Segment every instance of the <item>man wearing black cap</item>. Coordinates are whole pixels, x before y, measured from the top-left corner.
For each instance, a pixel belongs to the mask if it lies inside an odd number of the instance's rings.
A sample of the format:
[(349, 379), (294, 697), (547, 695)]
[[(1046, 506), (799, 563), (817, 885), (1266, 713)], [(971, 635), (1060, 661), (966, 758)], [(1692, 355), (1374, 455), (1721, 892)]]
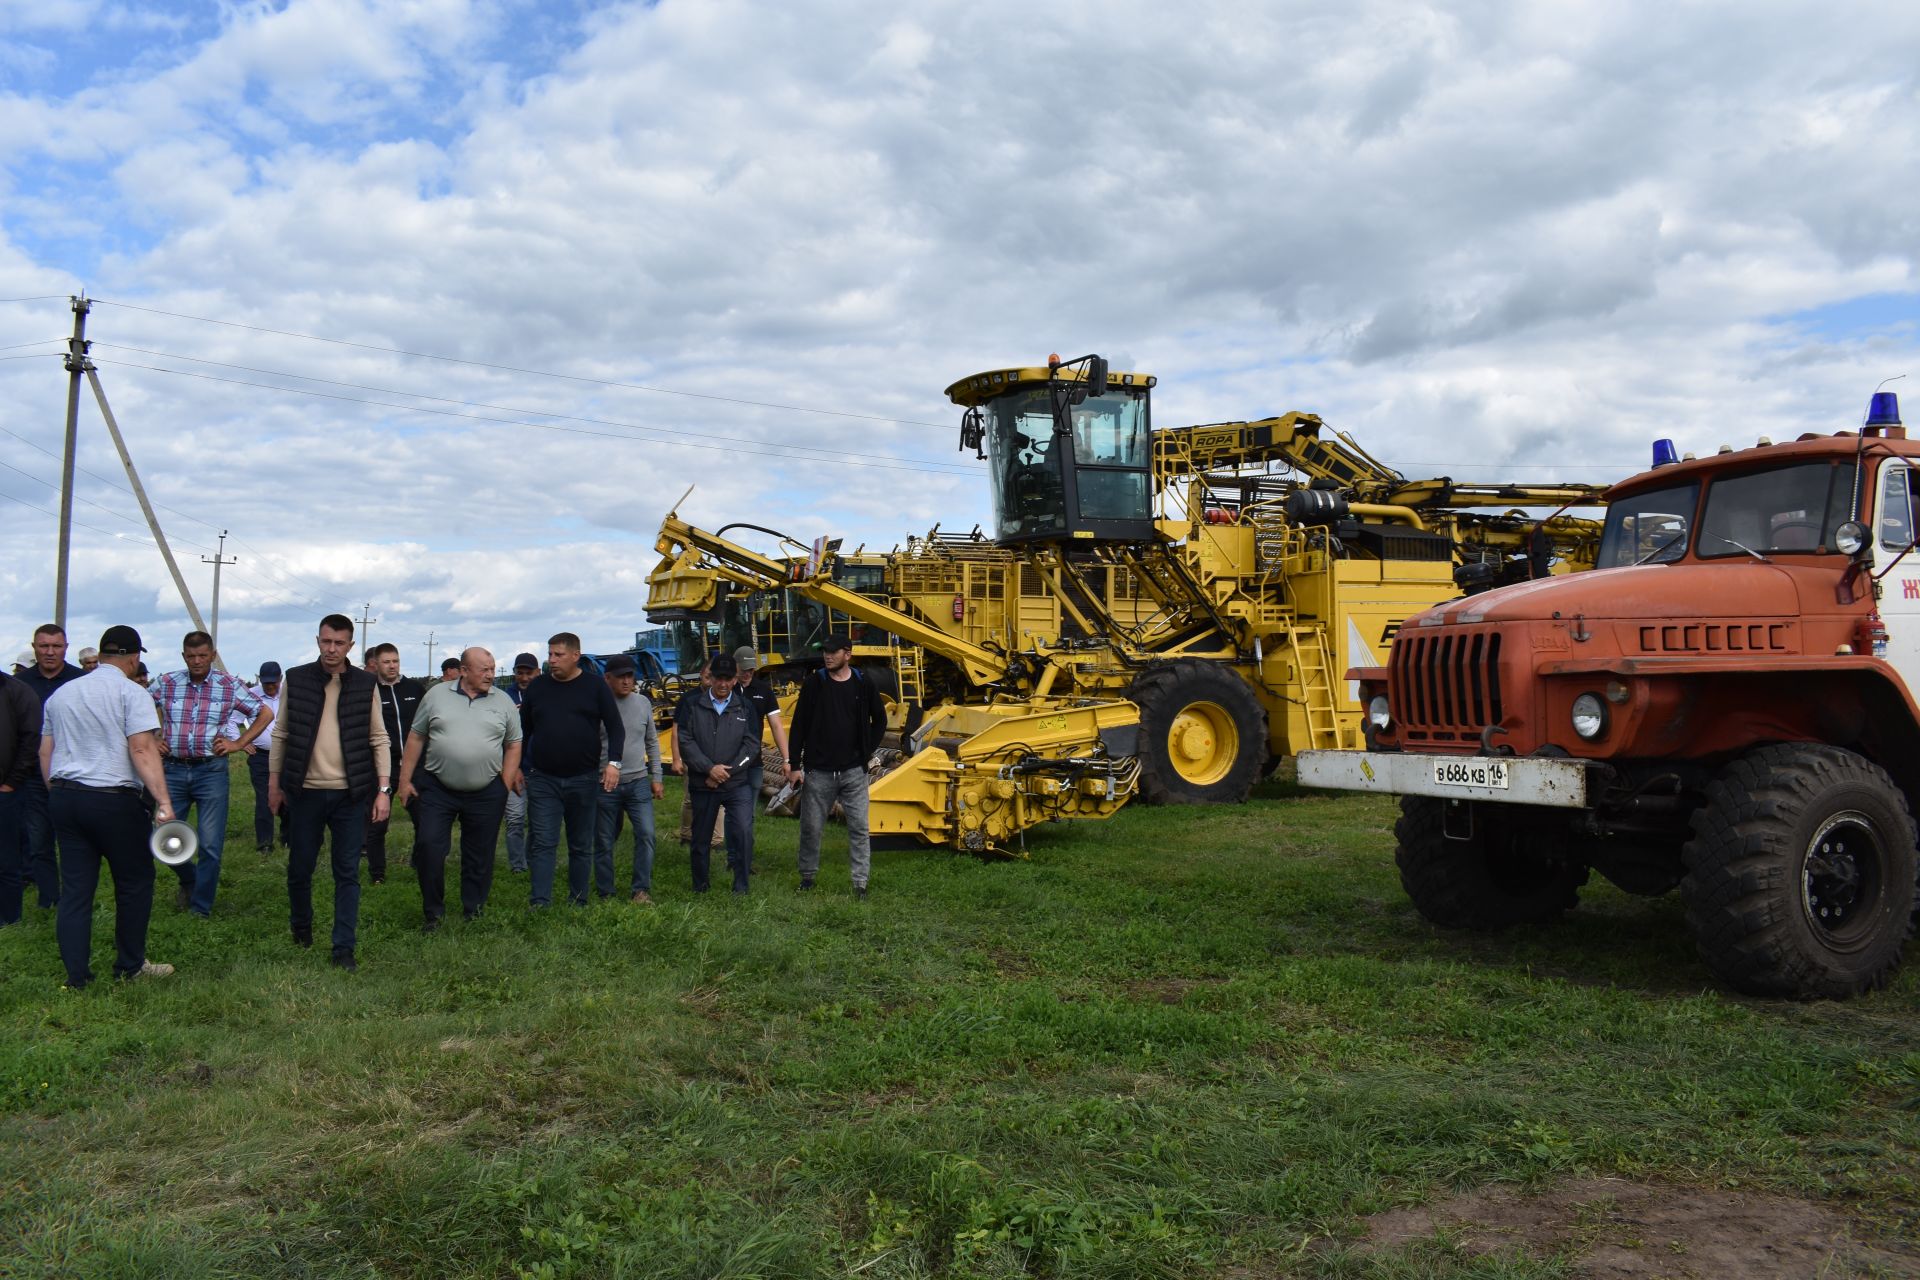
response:
[(745, 769), (760, 759), (761, 723), (757, 708), (735, 691), (737, 667), (730, 654), (720, 653), (709, 661), (705, 686), (684, 695), (675, 712), (676, 759), (684, 767), (692, 813), (689, 851), (694, 892), (708, 892), (710, 872), (710, 847), (716, 824), (723, 814), (727, 858), (735, 895), (748, 893), (751, 864), (751, 828), (747, 814), (756, 799), (746, 791)]
[[(254, 794), (254, 826), (257, 850), (263, 855), (272, 851), (274, 844), (274, 813), (269, 804), (268, 783), (274, 723), (270, 719), (264, 733), (246, 746), (247, 766)], [(282, 668), (277, 662), (267, 661), (259, 669), (256, 686), (256, 697), (273, 711), (275, 717), (279, 715)], [(280, 821), (282, 845), (285, 841), (285, 818)]]
[[(509, 871), (525, 873), (529, 867), (526, 840), (527, 799), (524, 784), (517, 789), (510, 789), (507, 798), (505, 814), (506, 846)], [(503, 690), (517, 708), (521, 706), (525, 690), (539, 673), (539, 661), (533, 653), (521, 652), (514, 658), (511, 683)]]
[(48, 700), (39, 762), (50, 791), (50, 810), (62, 852), (62, 889), (56, 932), (69, 987), (81, 988), (94, 979), (91, 963), (92, 918), (101, 862), (107, 863), (115, 883), (115, 977), (163, 977), (173, 973), (173, 966), (151, 962), (145, 953), (156, 871), (147, 843), (153, 824), (174, 819), (157, 738), (161, 720), (153, 700), (131, 678), (143, 650), (139, 633), (130, 626), (113, 626), (101, 636), (97, 669), (58, 688)]
[(637, 669), (632, 657), (621, 653), (607, 660), (605, 677), (626, 728), (625, 743), (608, 743), (608, 752), (622, 761), (619, 784), (614, 791), (601, 793), (594, 863), (596, 888), (603, 898), (615, 893), (614, 845), (619, 817), (624, 814), (632, 826), (634, 854), (629, 901), (650, 904), (655, 844), (654, 801), (663, 797), (663, 765), (651, 699), (637, 689)]
[(848, 830), (851, 877), (857, 898), (867, 897), (870, 868), (868, 784), (869, 760), (887, 729), (884, 702), (871, 682), (850, 665), (851, 642), (845, 635), (831, 635), (823, 645), (823, 669), (810, 674), (802, 684), (794, 712), (787, 778), (802, 785), (798, 858), (801, 890), (812, 889), (818, 869), (823, 826), (835, 803), (839, 804)]

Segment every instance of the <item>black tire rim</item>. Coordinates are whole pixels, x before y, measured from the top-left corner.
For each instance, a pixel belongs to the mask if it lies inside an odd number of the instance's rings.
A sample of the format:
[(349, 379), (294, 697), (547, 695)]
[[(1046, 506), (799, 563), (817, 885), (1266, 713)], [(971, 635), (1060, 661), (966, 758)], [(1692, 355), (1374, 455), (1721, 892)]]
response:
[(1880, 896), (1884, 851), (1878, 829), (1866, 814), (1850, 810), (1831, 815), (1818, 827), (1806, 847), (1803, 863), (1802, 904), (1808, 922), (1819, 935), (1834, 944), (1852, 943), (1872, 930), (1874, 907)]

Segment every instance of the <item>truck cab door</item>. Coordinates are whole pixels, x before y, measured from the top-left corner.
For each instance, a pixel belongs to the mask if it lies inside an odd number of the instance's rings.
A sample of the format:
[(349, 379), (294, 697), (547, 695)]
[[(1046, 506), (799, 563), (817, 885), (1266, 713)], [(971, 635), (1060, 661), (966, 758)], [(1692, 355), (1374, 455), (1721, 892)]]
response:
[(1880, 470), (1872, 531), (1876, 572), (1886, 571), (1880, 582), (1879, 612), (1888, 632), (1887, 658), (1912, 690), (1920, 694), (1920, 549), (1914, 549), (1915, 518), (1920, 512), (1914, 491), (1914, 470), (1905, 460), (1889, 459)]

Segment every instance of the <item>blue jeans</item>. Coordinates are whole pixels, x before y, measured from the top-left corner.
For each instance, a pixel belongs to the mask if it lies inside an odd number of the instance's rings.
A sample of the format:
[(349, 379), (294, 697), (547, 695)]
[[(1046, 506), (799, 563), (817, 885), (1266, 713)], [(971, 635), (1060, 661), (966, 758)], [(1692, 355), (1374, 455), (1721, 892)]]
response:
[(61, 874), (54, 828), (49, 811), (49, 792), (36, 766), (27, 784), (19, 789), (24, 801), (23, 837), (26, 875), (38, 889), (38, 907), (48, 910), (57, 906), (60, 894)]
[(694, 892), (708, 892), (710, 879), (710, 848), (718, 814), (723, 814), (727, 864), (732, 874), (733, 892), (740, 895), (748, 892), (751, 869), (751, 815), (755, 798), (743, 782), (736, 781), (719, 790), (703, 787), (689, 787), (689, 797), (692, 808), (692, 833), (688, 843)]
[(331, 834), (331, 866), (334, 882), (334, 917), (331, 943), (336, 957), (355, 951), (360, 893), (359, 866), (371, 804), (365, 796), (356, 801), (348, 790), (297, 788), (284, 793), (288, 820), (288, 882), (291, 926), (296, 938), (311, 940), (313, 920), (312, 883), (322, 842)]
[(226, 757), (216, 757), (202, 763), (186, 764), (168, 758), (163, 761), (163, 770), (175, 817), (184, 822), (189, 805), (194, 806), (199, 852), (194, 860), (172, 868), (182, 887), (190, 891), (190, 909), (200, 916), (210, 916), (219, 880), (230, 793), (230, 765)]
[(600, 792), (594, 867), (595, 886), (602, 897), (615, 893), (614, 846), (618, 816), (624, 813), (632, 826), (634, 851), (631, 892), (651, 892), (651, 880), (655, 849), (655, 820), (650, 778), (645, 776), (621, 783), (614, 792)]
[(71, 987), (83, 987), (93, 979), (90, 956), (94, 907), (101, 863), (106, 862), (113, 877), (115, 904), (115, 977), (132, 977), (142, 970), (155, 880), (155, 863), (147, 847), (152, 824), (145, 798), (128, 789), (108, 791), (55, 788), (49, 807), (64, 850), (62, 895), (56, 925), (58, 947)]
[(506, 852), (509, 869), (513, 871), (526, 871), (528, 867), (526, 832), (527, 800), (524, 785), (521, 792), (507, 792), (505, 814)]
[(568, 846), (569, 900), (575, 905), (587, 904), (598, 823), (599, 797), (602, 793), (599, 772), (562, 777), (531, 771), (525, 774), (529, 836), (528, 858), (531, 873), (530, 904), (535, 907), (546, 907), (551, 901), (561, 827), (564, 820)]
[(19, 789), (0, 792), (0, 926), (18, 923), (22, 916), (26, 866), (25, 797)]

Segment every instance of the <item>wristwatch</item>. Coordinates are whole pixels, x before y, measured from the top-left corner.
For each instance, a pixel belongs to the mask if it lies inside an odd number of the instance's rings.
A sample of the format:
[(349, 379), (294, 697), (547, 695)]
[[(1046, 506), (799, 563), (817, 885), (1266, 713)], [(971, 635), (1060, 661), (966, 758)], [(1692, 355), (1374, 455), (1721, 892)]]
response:
[(391, 785), (383, 782), (379, 787), (379, 794), (386, 795), (391, 793), (392, 789)]

